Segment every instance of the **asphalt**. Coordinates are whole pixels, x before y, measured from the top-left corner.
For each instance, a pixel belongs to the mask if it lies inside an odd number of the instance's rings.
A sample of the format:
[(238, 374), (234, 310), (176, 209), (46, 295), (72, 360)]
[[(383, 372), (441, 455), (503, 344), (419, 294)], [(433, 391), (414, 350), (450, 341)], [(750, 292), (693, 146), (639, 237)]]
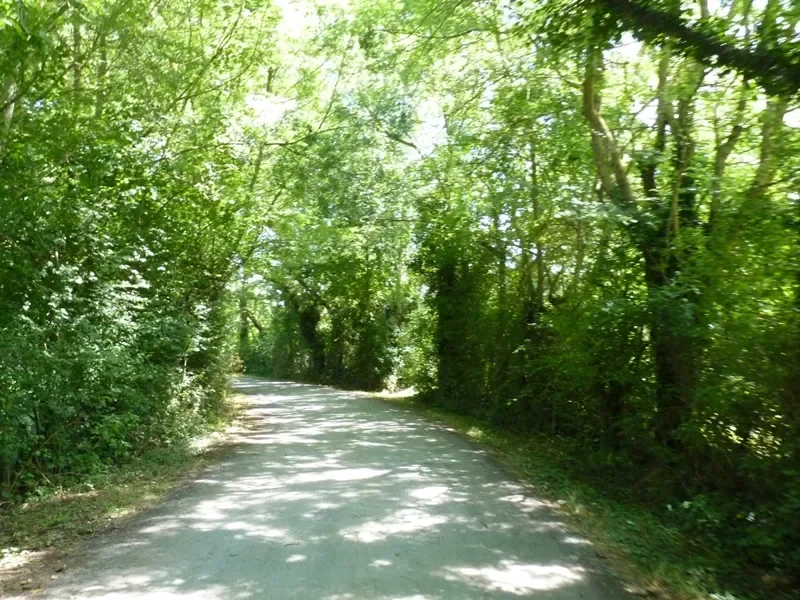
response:
[(364, 395), (308, 385), (241, 377), (235, 386), (253, 401), (248, 415), (252, 425), (230, 455), (154, 510), (142, 515), (127, 527), (89, 542), (79, 567), (72, 569), (35, 597), (104, 600), (202, 599), (351, 600), (534, 599), (543, 600), (619, 600), (630, 597), (590, 559), (594, 552), (589, 542), (568, 532), (552, 510), (472, 442), (407, 410)]

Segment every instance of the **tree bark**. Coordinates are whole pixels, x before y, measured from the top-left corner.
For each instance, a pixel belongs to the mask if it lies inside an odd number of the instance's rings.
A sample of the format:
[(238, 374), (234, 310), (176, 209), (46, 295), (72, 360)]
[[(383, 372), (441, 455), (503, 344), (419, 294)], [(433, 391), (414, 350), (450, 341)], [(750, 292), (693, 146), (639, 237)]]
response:
[[(789, 451), (792, 455), (795, 467), (800, 473), (800, 266), (795, 268), (794, 311), (794, 343), (789, 357), (788, 374), (786, 381), (784, 397), (784, 410), (791, 428), (789, 438), (791, 444)], [(796, 220), (795, 249), (796, 259), (800, 265), (800, 201), (796, 206)]]
[[(534, 226), (541, 229), (542, 209), (540, 198), (538, 166), (536, 150), (536, 141), (532, 138), (530, 143), (531, 181), (531, 197), (534, 213)], [(536, 272), (535, 304), (538, 312), (543, 312), (544, 306), (545, 270), (544, 249), (540, 239), (540, 235), (536, 234), (535, 237), (534, 247), (536, 254), (534, 261)]]
[(308, 346), (311, 354), (312, 368), (313, 374), (319, 378), (323, 376), (325, 372), (325, 348), (323, 340), (319, 337), (318, 328), (321, 317), (319, 309), (315, 306), (310, 306), (299, 309), (299, 325), (301, 334)]
[(2, 105), (4, 108), (2, 118), (2, 130), (0, 133), (0, 152), (4, 151), (3, 150), (12, 125), (16, 102), (17, 87), (15, 77), (11, 74), (6, 74), (3, 80), (2, 91)]
[(239, 294), (239, 354), (243, 359), (247, 354), (249, 347), (249, 334), (248, 313), (246, 291), (245, 284), (243, 280)]
[[(659, 76), (659, 114), (653, 158), (639, 166), (644, 192), (654, 206), (645, 215), (641, 215), (622, 155), (611, 132), (600, 111), (600, 95), (598, 90), (602, 61), (600, 50), (596, 48), (590, 52), (583, 87), (583, 111), (591, 131), (594, 160), (606, 195), (621, 208), (635, 216), (624, 227), (642, 255), (650, 316), (650, 341), (656, 380), (657, 437), (663, 445), (675, 451), (684, 451), (679, 430), (690, 414), (697, 379), (696, 342), (692, 337), (693, 313), (691, 306), (686, 310), (685, 301), (693, 302), (689, 297), (674, 298), (671, 288), (679, 275), (682, 257), (674, 250), (670, 237), (678, 235), (681, 223), (691, 224), (694, 205), (694, 192), (687, 172), (692, 150), (692, 141), (689, 136), (690, 115), (688, 105), (692, 95), (683, 99), (682, 113), (675, 118), (674, 134), (683, 137), (676, 145), (676, 155), (673, 161), (675, 182), (666, 201), (658, 191), (655, 175), (659, 154), (665, 147), (665, 124), (672, 117), (666, 92), (666, 61), (662, 60)], [(610, 406), (603, 411), (610, 415), (622, 414), (618, 406)], [(620, 399), (605, 397), (607, 401), (616, 402)]]
[(99, 119), (102, 115), (105, 102), (105, 95), (106, 77), (108, 70), (108, 57), (105, 31), (99, 34), (98, 46), (99, 52), (99, 59), (97, 71), (97, 87), (96, 92), (94, 117)]
[[(664, 37), (673, 40), (682, 52), (709, 66), (719, 65), (737, 70), (744, 75), (758, 81), (771, 93), (792, 95), (800, 89), (800, 66), (786, 49), (776, 46), (759, 45), (755, 48), (734, 46), (722, 37), (711, 33), (709, 29), (688, 25), (678, 11), (667, 12), (640, 0), (600, 0), (610, 9), (610, 13), (616, 19), (622, 18), (630, 30), (634, 30), (641, 41), (657, 42)], [(767, 12), (769, 18), (769, 4), (779, 5), (777, 0), (769, 0)]]
[(73, 83), (74, 101), (78, 104), (78, 99), (82, 86), (82, 66), (81, 47), (82, 43), (81, 24), (81, 17), (78, 3), (74, 1), (72, 9), (72, 17), (71, 21), (72, 33), (72, 63), (71, 67), (73, 78)]

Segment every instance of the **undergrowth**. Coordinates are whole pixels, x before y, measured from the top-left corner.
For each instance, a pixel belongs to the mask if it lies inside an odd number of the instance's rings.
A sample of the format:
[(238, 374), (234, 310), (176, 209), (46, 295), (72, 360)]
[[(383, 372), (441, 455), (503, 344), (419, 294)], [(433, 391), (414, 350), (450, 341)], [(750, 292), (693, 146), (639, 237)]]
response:
[(182, 483), (215, 461), (225, 449), (225, 428), (240, 415), (244, 405), (243, 397), (235, 397), (226, 401), (224, 408), (203, 435), (185, 443), (149, 451), (127, 462), (89, 476), (62, 480), (59, 485), (39, 487), (23, 501), (5, 507), (0, 513), (0, 563), (12, 564), (19, 559), (40, 551), (45, 555), (52, 550), (62, 554), (82, 538), (116, 527), (128, 517), (154, 505)]
[(515, 434), (484, 420), (435, 408), (412, 397), (379, 396), (383, 400), (410, 407), (479, 443), (519, 477), (533, 486), (538, 496), (551, 501), (554, 507), (570, 526), (584, 534), (592, 543), (599, 557), (627, 584), (630, 591), (642, 596), (687, 600), (788, 600), (800, 596), (785, 580), (767, 575), (731, 558), (721, 545), (726, 543), (712, 544), (698, 536), (687, 535), (683, 522), (685, 507), (647, 505), (640, 502), (630, 489), (588, 473), (586, 465), (578, 466), (575, 451), (568, 443), (546, 437)]

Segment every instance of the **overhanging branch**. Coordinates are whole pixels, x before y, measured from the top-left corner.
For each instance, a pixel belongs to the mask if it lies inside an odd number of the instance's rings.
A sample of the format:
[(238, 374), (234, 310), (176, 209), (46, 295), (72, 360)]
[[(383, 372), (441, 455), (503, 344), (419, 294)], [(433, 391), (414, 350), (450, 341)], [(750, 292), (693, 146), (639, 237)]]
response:
[(771, 94), (792, 95), (800, 91), (800, 61), (781, 48), (769, 48), (765, 47), (747, 48), (739, 47), (709, 29), (689, 24), (680, 14), (665, 12), (638, 0), (593, 0), (614, 16), (619, 15), (641, 41), (654, 42), (663, 37), (673, 40), (675, 49), (708, 65), (734, 69), (746, 77), (757, 81)]

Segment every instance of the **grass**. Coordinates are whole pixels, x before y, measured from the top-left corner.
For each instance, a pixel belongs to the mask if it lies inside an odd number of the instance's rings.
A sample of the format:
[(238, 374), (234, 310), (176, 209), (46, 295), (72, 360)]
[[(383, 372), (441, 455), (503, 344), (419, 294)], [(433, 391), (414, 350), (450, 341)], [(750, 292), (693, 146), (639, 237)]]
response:
[(234, 396), (228, 401), (225, 413), (207, 434), (189, 444), (149, 452), (128, 463), (97, 475), (58, 488), (42, 490), (38, 497), (12, 507), (0, 514), (0, 593), (13, 587), (31, 588), (36, 585), (31, 576), (36, 572), (57, 572), (63, 569), (62, 560), (76, 544), (86, 537), (121, 526), (132, 516), (160, 502), (165, 496), (218, 459), (219, 455), (225, 452), (226, 427), (239, 417), (245, 405), (244, 396)]
[(630, 591), (639, 596), (677, 600), (736, 600), (793, 597), (774, 589), (769, 589), (759, 581), (750, 582), (763, 589), (751, 595), (734, 595), (719, 584), (719, 572), (729, 572), (735, 565), (725, 564), (726, 559), (712, 547), (698, 547), (695, 540), (688, 539), (676, 526), (659, 517), (655, 511), (633, 503), (621, 502), (622, 490), (612, 496), (604, 492), (567, 466), (574, 461), (574, 456), (567, 458), (567, 450), (548, 438), (515, 434), (477, 418), (457, 414), (423, 404), (411, 397), (376, 394), (380, 399), (411, 408), (479, 443), (515, 474), (535, 488), (537, 496), (550, 501), (567, 524), (590, 540), (599, 557)]
[[(416, 401), (413, 396), (376, 394), (382, 400), (411, 408), (479, 443), (515, 474), (535, 488), (537, 496), (550, 501), (570, 527), (591, 540), (599, 557), (639, 596), (677, 600), (733, 600), (790, 598), (765, 585), (761, 593), (735, 596), (720, 590), (718, 571), (724, 559), (713, 547), (704, 547), (685, 537), (676, 527), (644, 507), (618, 500), (622, 493), (611, 495), (602, 491), (568, 466), (574, 459), (567, 449), (547, 438), (514, 434), (482, 420), (445, 411)], [(177, 487), (217, 459), (219, 453), (225, 451), (221, 430), (240, 413), (244, 397), (240, 397), (231, 405), (232, 411), (220, 422), (217, 433), (190, 447), (178, 447), (152, 452), (120, 468), (61, 489), (50, 490), (42, 497), (0, 513), (0, 563), (10, 564), (1, 593), (15, 585), (31, 591), (38, 584), (28, 576), (35, 570), (54, 578), (63, 567), (61, 560), (78, 542), (88, 536), (121, 526), (131, 516), (156, 504)]]

